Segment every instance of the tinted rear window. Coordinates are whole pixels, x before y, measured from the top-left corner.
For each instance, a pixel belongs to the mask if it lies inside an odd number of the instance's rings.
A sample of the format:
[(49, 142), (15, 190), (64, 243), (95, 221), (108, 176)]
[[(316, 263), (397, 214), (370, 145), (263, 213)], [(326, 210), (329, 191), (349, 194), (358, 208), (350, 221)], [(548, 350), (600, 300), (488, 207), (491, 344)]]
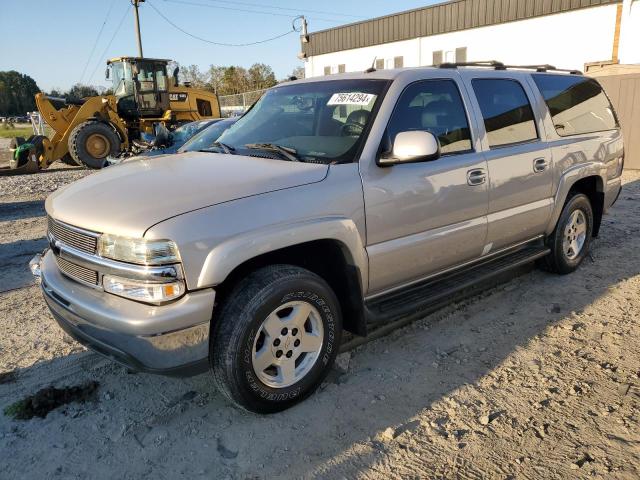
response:
[(556, 131), (561, 136), (590, 133), (618, 128), (618, 123), (611, 105), (602, 88), (596, 80), (579, 76), (534, 74), (533, 78), (541, 93), (550, 111)]
[(520, 83), (514, 80), (506, 79), (475, 79), (472, 83), (483, 117), (490, 147), (496, 147), (531, 141), (538, 138), (533, 112), (531, 106), (524, 90)]

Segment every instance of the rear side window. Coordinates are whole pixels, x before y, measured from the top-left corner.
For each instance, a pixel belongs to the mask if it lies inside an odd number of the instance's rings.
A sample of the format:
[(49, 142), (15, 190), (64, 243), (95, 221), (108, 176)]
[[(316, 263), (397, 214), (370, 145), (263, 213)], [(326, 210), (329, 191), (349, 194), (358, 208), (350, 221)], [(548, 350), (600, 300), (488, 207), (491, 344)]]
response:
[(474, 79), (472, 83), (483, 117), (490, 147), (497, 147), (536, 140), (538, 137), (531, 105), (521, 84), (515, 80), (505, 79)]
[(619, 126), (612, 107), (601, 86), (596, 80), (579, 76), (534, 74), (533, 78), (541, 93), (550, 111), (556, 132), (561, 136), (590, 133), (614, 129)]
[(417, 130), (428, 131), (435, 135), (439, 140), (442, 154), (465, 152), (472, 149), (471, 136), (465, 109), (458, 89), (454, 81), (448, 80), (426, 80), (411, 84), (403, 92), (400, 97), (389, 122), (387, 131), (389, 140), (393, 143), (397, 134), (404, 131), (413, 131)]

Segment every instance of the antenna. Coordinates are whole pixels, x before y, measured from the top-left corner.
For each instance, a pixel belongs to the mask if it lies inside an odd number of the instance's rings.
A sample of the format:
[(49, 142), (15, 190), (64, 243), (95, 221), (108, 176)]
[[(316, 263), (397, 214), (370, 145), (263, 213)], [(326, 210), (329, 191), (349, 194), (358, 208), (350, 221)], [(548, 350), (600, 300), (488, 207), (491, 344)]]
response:
[(371, 73), (376, 71), (375, 64), (376, 64), (377, 56), (375, 56), (372, 62), (372, 63), (371, 67), (365, 70), (365, 73)]

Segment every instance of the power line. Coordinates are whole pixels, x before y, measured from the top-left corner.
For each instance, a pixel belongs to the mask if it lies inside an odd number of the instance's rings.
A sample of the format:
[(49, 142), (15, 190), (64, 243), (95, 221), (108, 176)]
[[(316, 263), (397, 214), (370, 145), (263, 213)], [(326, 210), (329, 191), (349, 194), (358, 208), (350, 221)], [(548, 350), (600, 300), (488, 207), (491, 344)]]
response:
[[(239, 5), (252, 6), (261, 8), (266, 9), (272, 9), (289, 11), (300, 12), (300, 9), (294, 8), (283, 7), (272, 5), (266, 5), (253, 3), (243, 2), (224, 0), (206, 0), (214, 3), (222, 3), (226, 4)], [(347, 17), (359, 19), (364, 19), (365, 17), (334, 12), (323, 11), (306, 9), (305, 7), (304, 12), (307, 13), (313, 13), (324, 14), (339, 17)]]
[(97, 35), (90, 53), (86, 63), (83, 69), (80, 79), (81, 84), (91, 59), (92, 58), (107, 21), (115, 3), (115, 0), (112, 1), (102, 24)]
[[(225, 6), (206, 4), (182, 0), (162, 0), (165, 2), (180, 4), (197, 6), (214, 9), (218, 9), (243, 12), (248, 13), (259, 14), (290, 18), (294, 18), (296, 15), (281, 13), (260, 11), (253, 9), (238, 8)], [(332, 23), (340, 23), (342, 20), (313, 17), (312, 19), (316, 21), (320, 21)]]
[(292, 29), (286, 32), (273, 37), (253, 42), (237, 44), (225, 43), (213, 41), (197, 36), (175, 24), (160, 11), (154, 4), (147, 0), (147, 4), (153, 8), (159, 16), (163, 18), (165, 21), (178, 30), (187, 35), (198, 40), (214, 45), (230, 47), (239, 47), (250, 46), (264, 43), (278, 39), (290, 34), (301, 30), (295, 26), (295, 20), (300, 17), (295, 18), (292, 23)]
[(131, 10), (132, 7), (130, 3), (125, 12), (111, 38), (101, 55), (97, 64), (91, 75), (88, 79), (88, 83), (92, 80), (98, 68), (102, 63), (107, 52), (113, 41), (117, 35), (125, 19)]

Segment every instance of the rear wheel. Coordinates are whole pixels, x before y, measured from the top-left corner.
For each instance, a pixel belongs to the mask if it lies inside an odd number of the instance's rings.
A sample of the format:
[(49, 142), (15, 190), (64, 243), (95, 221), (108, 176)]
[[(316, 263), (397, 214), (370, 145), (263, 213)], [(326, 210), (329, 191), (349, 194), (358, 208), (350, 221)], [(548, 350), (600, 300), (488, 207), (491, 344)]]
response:
[(210, 356), (214, 378), (219, 390), (238, 406), (257, 413), (270, 413), (286, 409), (310, 395), (322, 382), (335, 360), (340, 342), (342, 325), (340, 309), (336, 296), (323, 279), (302, 268), (286, 265), (274, 265), (257, 270), (240, 282), (228, 295), (228, 299), (222, 304), (219, 314), (215, 316), (211, 334)]
[(90, 168), (97, 169), (101, 168), (105, 165), (107, 157), (119, 155), (121, 148), (121, 143), (118, 136), (111, 126), (102, 122), (94, 121), (88, 121), (80, 124), (73, 129), (69, 138), (69, 151), (73, 159), (77, 164), (84, 165)]
[(575, 192), (568, 198), (554, 230), (547, 240), (552, 253), (543, 259), (543, 265), (546, 269), (556, 273), (565, 274), (575, 271), (588, 253), (591, 241), (593, 229), (593, 210), (587, 195)]

